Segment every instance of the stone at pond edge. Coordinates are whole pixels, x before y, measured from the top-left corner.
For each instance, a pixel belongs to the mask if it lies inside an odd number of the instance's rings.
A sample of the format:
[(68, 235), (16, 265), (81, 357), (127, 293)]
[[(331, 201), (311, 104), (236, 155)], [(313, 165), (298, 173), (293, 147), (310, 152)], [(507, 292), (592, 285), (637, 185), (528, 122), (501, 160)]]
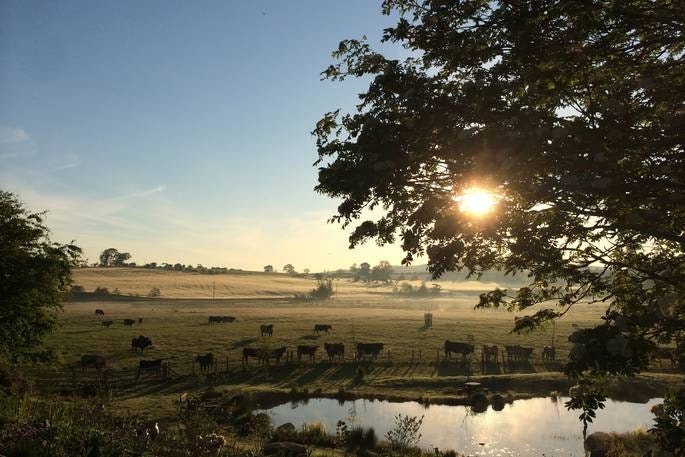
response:
[(307, 457), (307, 448), (303, 445), (296, 443), (286, 442), (267, 443), (263, 448), (263, 453), (267, 456), (290, 457)]
[(610, 445), (611, 440), (611, 436), (607, 433), (601, 432), (594, 432), (587, 437), (584, 442), (584, 447), (585, 451), (589, 453), (589, 457), (606, 457), (608, 453)]

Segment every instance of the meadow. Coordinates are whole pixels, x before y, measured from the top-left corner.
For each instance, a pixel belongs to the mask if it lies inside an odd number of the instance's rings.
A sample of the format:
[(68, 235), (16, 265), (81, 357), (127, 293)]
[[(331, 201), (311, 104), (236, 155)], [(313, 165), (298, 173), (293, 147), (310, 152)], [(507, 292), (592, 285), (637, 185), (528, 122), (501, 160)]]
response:
[[(144, 377), (120, 392), (114, 400), (120, 407), (146, 411), (150, 414), (172, 412), (180, 392), (198, 392), (209, 387), (230, 390), (265, 392), (315, 391), (331, 395), (343, 391), (350, 395), (432, 399), (446, 402), (461, 395), (459, 388), (467, 378), (481, 381), (494, 390), (516, 394), (546, 393), (567, 384), (558, 363), (542, 363), (541, 354), (543, 346), (555, 344), (557, 360), (566, 359), (569, 349), (568, 336), (574, 329), (596, 324), (603, 311), (600, 306), (580, 304), (551, 327), (524, 335), (510, 333), (515, 314), (500, 310), (473, 310), (480, 292), (491, 285), (446, 283), (440, 298), (404, 299), (392, 293), (392, 288), (339, 280), (336, 295), (330, 300), (306, 301), (288, 298), (288, 294), (306, 292), (316, 284), (312, 279), (294, 278), (279, 274), (243, 274), (205, 275), (132, 269), (102, 269), (76, 270), (74, 282), (90, 290), (100, 286), (119, 290), (121, 295), (102, 298), (89, 295), (65, 303), (58, 330), (47, 342), (59, 355), (58, 370), (73, 370), (74, 376), (80, 376), (79, 360), (85, 353), (105, 356), (110, 372), (133, 374), (140, 360), (161, 358), (170, 363), (173, 373), (169, 379), (160, 380)], [(319, 345), (315, 363), (303, 359), (260, 366), (253, 358), (245, 368), (241, 360), (243, 347), (270, 348), (285, 346), (294, 351), (297, 345)], [(480, 347), (484, 344), (533, 346), (535, 350), (531, 363), (481, 365)], [(443, 346), (446, 339), (454, 341), (472, 341), (477, 348), (467, 365), (443, 358)], [(382, 342), (386, 346), (377, 361), (353, 362), (355, 342)], [(212, 352), (217, 360), (216, 373), (202, 374), (193, 361), (196, 355)], [(325, 342), (344, 343), (346, 347), (345, 362), (329, 361), (322, 347)], [(143, 353), (131, 351), (131, 338), (139, 335), (150, 337), (154, 345)], [(237, 319), (231, 323), (207, 323), (210, 315), (230, 315)], [(136, 297), (152, 287), (159, 287), (162, 295), (157, 298)], [(332, 325), (331, 334), (313, 334), (314, 324)], [(274, 324), (273, 337), (259, 335), (261, 324)], [(423, 317), (427, 309), (433, 313), (433, 325), (425, 329)], [(133, 327), (124, 327), (122, 321), (128, 318), (137, 320)], [(101, 320), (114, 320), (110, 328), (102, 327)], [(95, 316), (94, 309), (103, 309), (105, 317)], [(211, 292), (214, 286), (217, 298), (212, 301)]]

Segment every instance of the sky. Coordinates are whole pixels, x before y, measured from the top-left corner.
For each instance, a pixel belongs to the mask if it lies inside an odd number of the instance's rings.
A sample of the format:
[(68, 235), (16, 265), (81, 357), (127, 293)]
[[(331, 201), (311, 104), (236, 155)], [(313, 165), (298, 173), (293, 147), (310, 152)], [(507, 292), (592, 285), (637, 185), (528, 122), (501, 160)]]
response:
[[(314, 126), (324, 113), (335, 109), (352, 110), (366, 81), (352, 80), (341, 83), (320, 80), (320, 72), (333, 62), (331, 53), (341, 39), (367, 37), (377, 44), (384, 28), (394, 24), (394, 19), (381, 14), (379, 1), (363, 0), (327, 1), (119, 1), (114, 2), (2, 0), (0, 10), (0, 189), (16, 193), (31, 210), (48, 210), (46, 221), (56, 242), (76, 241), (91, 263), (109, 246), (132, 253), (134, 262), (177, 262), (259, 270), (268, 263), (278, 268), (287, 263), (318, 271), (385, 259), (397, 265), (403, 256), (398, 246), (377, 247), (373, 242), (349, 251), (346, 232), (340, 226), (326, 223), (339, 202), (313, 192), (316, 182)], [(399, 56), (404, 50), (385, 46), (385, 51)]]

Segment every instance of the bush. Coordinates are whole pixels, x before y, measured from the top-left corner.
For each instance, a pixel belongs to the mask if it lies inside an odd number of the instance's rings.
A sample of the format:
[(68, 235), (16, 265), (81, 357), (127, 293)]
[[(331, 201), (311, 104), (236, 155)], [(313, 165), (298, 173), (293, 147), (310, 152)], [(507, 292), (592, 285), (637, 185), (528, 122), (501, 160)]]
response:
[(322, 279), (317, 281), (317, 287), (310, 292), (310, 297), (314, 299), (328, 299), (332, 296), (334, 292), (333, 285), (333, 281), (330, 279)]
[(159, 288), (154, 287), (149, 291), (148, 296), (149, 298), (159, 297), (161, 294), (161, 292)]
[(100, 286), (94, 290), (94, 294), (98, 296), (106, 296), (110, 295), (108, 288)]
[(78, 294), (85, 293), (85, 289), (83, 286), (79, 285), (73, 285), (72, 287), (71, 285), (70, 292), (72, 294)]
[(423, 420), (423, 416), (419, 417), (399, 414), (395, 416), (395, 423), (393, 428), (386, 433), (386, 438), (389, 442), (391, 447), (403, 454), (410, 449), (417, 446), (422, 436), (420, 432)]

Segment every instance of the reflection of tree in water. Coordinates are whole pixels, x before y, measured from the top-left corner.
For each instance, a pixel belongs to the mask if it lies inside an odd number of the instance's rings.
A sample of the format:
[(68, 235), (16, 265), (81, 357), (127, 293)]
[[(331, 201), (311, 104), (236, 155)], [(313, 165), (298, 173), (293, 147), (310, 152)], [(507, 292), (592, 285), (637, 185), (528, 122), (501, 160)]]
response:
[[(358, 416), (356, 408), (357, 400), (353, 400), (350, 404), (350, 408), (348, 410), (348, 418), (347, 418), (349, 422), (353, 423), (358, 421)], [(365, 402), (363, 399), (364, 404), (365, 406)]]

